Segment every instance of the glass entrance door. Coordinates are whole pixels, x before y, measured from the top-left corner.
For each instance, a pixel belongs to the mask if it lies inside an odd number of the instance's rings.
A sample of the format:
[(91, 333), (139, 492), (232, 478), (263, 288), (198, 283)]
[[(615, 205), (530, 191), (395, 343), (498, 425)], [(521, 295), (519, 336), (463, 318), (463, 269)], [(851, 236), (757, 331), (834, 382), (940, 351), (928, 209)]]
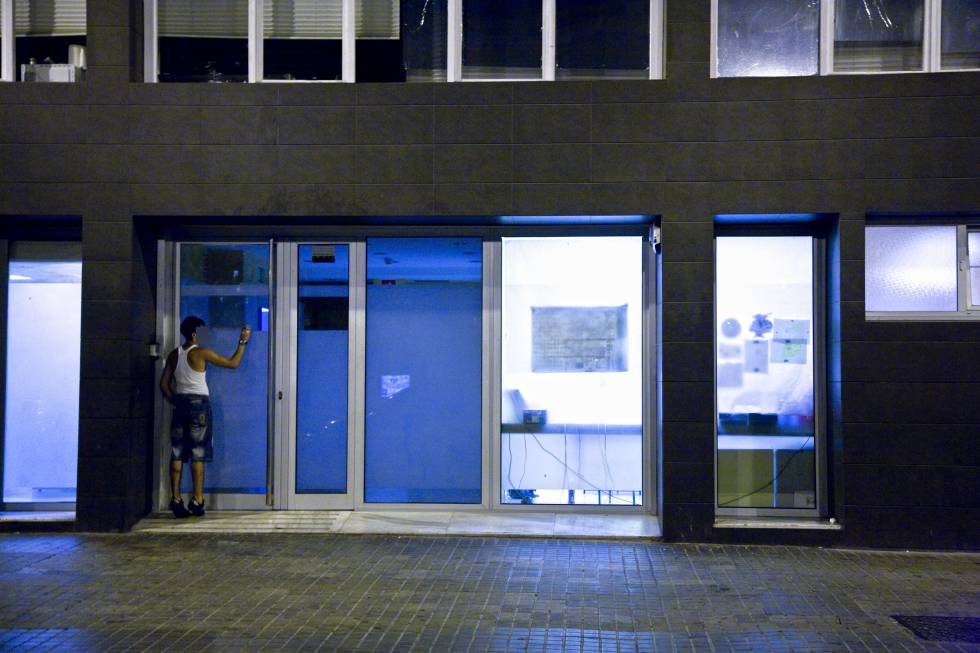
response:
[[(170, 341), (164, 356), (184, 341), (178, 332), (181, 321), (194, 314), (206, 323), (197, 333), (199, 344), (229, 358), (236, 349), (242, 326), (251, 326), (252, 334), (238, 369), (228, 369), (209, 364), (206, 378), (212, 411), (213, 458), (206, 466), (204, 488), (207, 506), (220, 509), (258, 509), (266, 506), (271, 487), (269, 482), (270, 440), (269, 384), (272, 277), (270, 273), (271, 254), (269, 243), (178, 243), (176, 247), (176, 310), (171, 323)], [(190, 468), (183, 471), (181, 493), (191, 496)], [(161, 502), (165, 506), (171, 495), (165, 473)], [(167, 426), (165, 438), (169, 444), (170, 410), (164, 410)]]
[(357, 336), (363, 310), (358, 311), (357, 277), (363, 255), (364, 244), (334, 243), (282, 243), (277, 246), (279, 281), (278, 287), (276, 368), (277, 452), (276, 474), (282, 480), (275, 494), (274, 506), (283, 509), (353, 509), (353, 475), (356, 376), (354, 368)]
[[(213, 458), (205, 468), (205, 502), (211, 509), (349, 509), (353, 507), (354, 413), (356, 340), (363, 310), (358, 311), (357, 272), (362, 266), (364, 244), (336, 243), (181, 243), (173, 245), (174, 287), (173, 311), (163, 331), (167, 334), (164, 356), (182, 343), (178, 325), (192, 314), (206, 323), (197, 331), (200, 344), (228, 357), (234, 352), (242, 326), (250, 326), (253, 333), (237, 370), (209, 364), (206, 377), (212, 408)], [(159, 508), (165, 509), (169, 499), (169, 445), (161, 451)], [(169, 444), (171, 410), (164, 405), (161, 440)], [(183, 472), (181, 493), (191, 493), (190, 469)]]

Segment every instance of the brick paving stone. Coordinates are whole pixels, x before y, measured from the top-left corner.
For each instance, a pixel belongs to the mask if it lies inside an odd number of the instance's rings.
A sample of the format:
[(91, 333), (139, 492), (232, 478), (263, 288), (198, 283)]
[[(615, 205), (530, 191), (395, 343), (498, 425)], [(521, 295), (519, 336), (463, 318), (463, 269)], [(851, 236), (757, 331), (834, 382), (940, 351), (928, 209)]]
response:
[(617, 653), (630, 652), (743, 652), (978, 651), (976, 643), (923, 641), (889, 617), (894, 614), (980, 617), (980, 554), (913, 553), (785, 547), (678, 545), (638, 541), (365, 536), (318, 534), (131, 534), (123, 535), (0, 535), (0, 651), (461, 651)]

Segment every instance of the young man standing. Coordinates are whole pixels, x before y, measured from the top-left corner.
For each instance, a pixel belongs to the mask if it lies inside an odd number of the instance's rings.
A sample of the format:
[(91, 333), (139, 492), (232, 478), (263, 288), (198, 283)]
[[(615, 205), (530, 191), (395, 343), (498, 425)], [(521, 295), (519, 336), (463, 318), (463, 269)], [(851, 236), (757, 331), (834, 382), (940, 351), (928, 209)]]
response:
[[(230, 369), (238, 368), (250, 336), (250, 327), (246, 326), (242, 328), (237, 348), (229, 359), (209, 349), (198, 346), (197, 330), (205, 325), (205, 321), (196, 316), (189, 316), (181, 322), (180, 331), (186, 341), (169, 354), (159, 383), (161, 392), (174, 407), (171, 429), (171, 457), (170, 470), (172, 498), (169, 506), (175, 517), (203, 516), (205, 511), (203, 489), (205, 463), (212, 462), (212, 420), (209, 392), (206, 381), (207, 363)], [(183, 463), (190, 461), (194, 495), (186, 508), (183, 502), (180, 489)]]

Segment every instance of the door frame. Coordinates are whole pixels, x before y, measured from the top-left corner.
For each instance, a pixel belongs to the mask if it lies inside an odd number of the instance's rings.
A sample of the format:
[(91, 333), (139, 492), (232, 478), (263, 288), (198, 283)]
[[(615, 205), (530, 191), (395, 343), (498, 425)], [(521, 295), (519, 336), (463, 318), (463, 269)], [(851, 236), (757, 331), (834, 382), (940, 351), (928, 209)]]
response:
[[(275, 407), (273, 494), (273, 508), (287, 510), (351, 510), (354, 506), (355, 487), (359, 476), (355, 465), (357, 434), (363, 410), (358, 400), (359, 388), (363, 388), (363, 369), (357, 369), (359, 345), (363, 340), (364, 315), (362, 274), (366, 243), (334, 239), (312, 240), (276, 240), (277, 260), (276, 278), (279, 291), (276, 304), (277, 326), (275, 333), (275, 360), (285, 362), (275, 366), (273, 391)], [(303, 245), (331, 245), (348, 247), (348, 332), (347, 381), (348, 385), (347, 418), (347, 490), (344, 494), (300, 493), (295, 492), (296, 480), (298, 338), (298, 279), (299, 249)]]
[[(660, 312), (658, 271), (660, 258), (653, 221), (641, 223), (577, 224), (528, 224), (355, 227), (340, 230), (287, 228), (273, 238), (250, 238), (238, 229), (215, 229), (213, 240), (210, 229), (190, 229), (187, 234), (161, 236), (157, 243), (157, 341), (160, 345), (155, 369), (157, 381), (165, 363), (166, 353), (177, 346), (177, 291), (179, 280), (178, 244), (256, 244), (264, 242), (270, 244), (270, 335), (277, 340), (270, 348), (269, 401), (269, 452), (266, 496), (217, 494), (205, 496), (210, 508), (230, 510), (371, 510), (541, 512), (640, 514), (658, 514), (659, 497), (659, 368), (658, 347)], [(642, 238), (643, 374), (643, 503), (635, 506), (583, 505), (518, 505), (501, 503), (499, 459), (500, 431), (501, 238), (511, 236), (545, 237), (616, 236), (634, 235)], [(482, 238), (482, 430), (481, 503), (471, 504), (437, 504), (369, 503), (364, 501), (366, 282), (367, 238), (400, 237), (434, 238), (475, 236)], [(279, 337), (280, 333), (294, 333), (296, 315), (280, 309), (286, 295), (297, 292), (295, 271), (290, 284), (279, 282), (284, 250), (303, 244), (349, 245), (350, 284), (348, 382), (348, 495), (295, 495), (281, 490), (294, 486), (293, 464), (295, 452), (295, 407), (286, 411), (295, 396), (295, 358), (290, 359), (292, 379), (287, 379), (277, 362), (295, 354), (295, 336)], [(160, 393), (155, 393), (156, 436), (153, 501), (156, 510), (166, 512), (169, 499), (169, 408)], [(276, 437), (280, 431), (292, 435)]]

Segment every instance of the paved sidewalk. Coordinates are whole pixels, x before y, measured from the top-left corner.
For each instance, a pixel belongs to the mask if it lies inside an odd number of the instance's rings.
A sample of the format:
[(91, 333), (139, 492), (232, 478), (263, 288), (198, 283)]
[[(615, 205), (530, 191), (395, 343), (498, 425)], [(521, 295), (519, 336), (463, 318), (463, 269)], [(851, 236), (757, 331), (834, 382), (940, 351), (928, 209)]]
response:
[(893, 614), (980, 617), (980, 555), (847, 551), (789, 547), (705, 546), (633, 541), (277, 534), (132, 534), (124, 535), (0, 535), (0, 650), (145, 651), (892, 651), (979, 651), (980, 643), (923, 641), (890, 618)]

